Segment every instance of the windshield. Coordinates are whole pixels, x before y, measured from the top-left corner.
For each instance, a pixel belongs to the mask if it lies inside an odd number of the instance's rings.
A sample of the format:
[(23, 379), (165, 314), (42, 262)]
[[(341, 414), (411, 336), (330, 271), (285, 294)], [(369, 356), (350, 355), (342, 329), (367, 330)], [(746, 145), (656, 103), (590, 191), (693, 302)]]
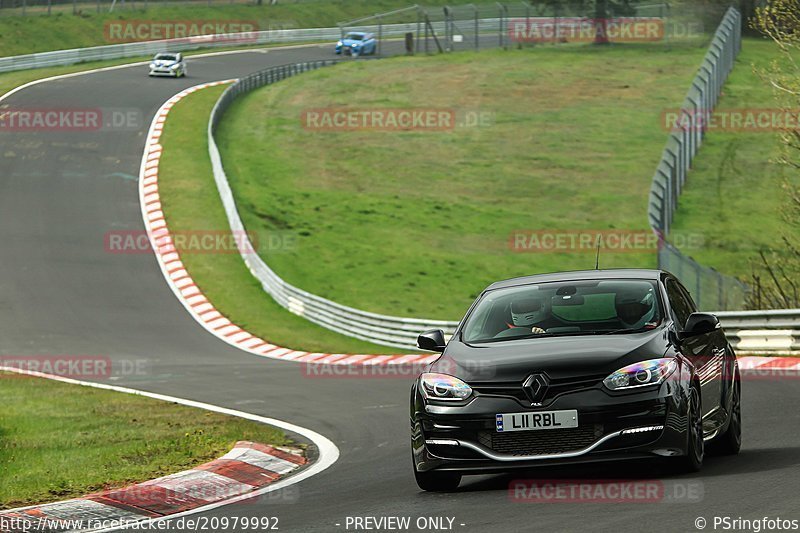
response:
[(645, 280), (591, 280), (585, 281), (554, 282), (519, 286), (487, 292), (464, 323), (463, 340), (468, 343), (481, 343), (528, 338), (599, 334), (617, 334), (644, 331), (658, 327), (663, 316), (656, 283)]
[(365, 37), (361, 34), (356, 34), (352, 33), (346, 35), (345, 39), (350, 40), (361, 41)]
[(171, 54), (157, 54), (154, 59), (155, 60), (174, 61), (176, 60), (176, 56)]

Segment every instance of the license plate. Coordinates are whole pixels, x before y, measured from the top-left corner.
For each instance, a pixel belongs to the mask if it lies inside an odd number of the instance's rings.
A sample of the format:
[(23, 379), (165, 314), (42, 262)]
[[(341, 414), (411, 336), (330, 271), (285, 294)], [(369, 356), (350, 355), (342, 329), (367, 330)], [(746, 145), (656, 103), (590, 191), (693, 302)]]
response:
[(560, 411), (536, 412), (523, 413), (501, 414), (496, 414), (496, 424), (497, 432), (502, 432), (523, 431), (557, 429), (572, 428), (578, 427), (578, 414), (577, 410), (564, 410)]

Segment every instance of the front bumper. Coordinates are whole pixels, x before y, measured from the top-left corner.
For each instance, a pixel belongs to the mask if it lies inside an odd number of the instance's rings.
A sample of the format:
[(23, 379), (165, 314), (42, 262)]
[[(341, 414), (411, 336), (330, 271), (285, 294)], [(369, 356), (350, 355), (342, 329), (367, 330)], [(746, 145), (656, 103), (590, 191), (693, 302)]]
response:
[[(610, 394), (599, 387), (561, 396), (543, 407), (532, 408), (510, 398), (479, 395), (462, 406), (432, 405), (418, 397), (412, 415), (412, 445), (417, 471), (444, 470), (479, 473), (530, 467), (545, 464), (560, 464), (683, 455), (686, 451), (688, 425), (684, 395), (675, 382), (666, 382), (655, 390), (623, 394)], [(495, 414), (563, 410), (577, 409), (579, 424), (578, 428), (510, 432), (496, 432)]]
[(360, 54), (363, 47), (353, 47), (349, 45), (344, 45), (340, 46), (337, 46), (335, 52), (337, 54), (351, 55), (356, 54)]
[(151, 68), (149, 72), (149, 76), (164, 76), (177, 77), (181, 70), (180, 68), (176, 69), (166, 68), (156, 67), (158, 68)]

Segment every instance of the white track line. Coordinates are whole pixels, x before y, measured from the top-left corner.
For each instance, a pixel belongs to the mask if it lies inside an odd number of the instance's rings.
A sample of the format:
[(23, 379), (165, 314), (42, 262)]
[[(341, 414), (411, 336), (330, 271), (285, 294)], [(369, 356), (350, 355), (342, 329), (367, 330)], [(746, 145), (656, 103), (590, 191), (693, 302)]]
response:
[[(151, 60), (146, 60), (103, 67), (57, 75), (42, 78), (25, 83), (12, 89), (0, 96), (0, 101), (4, 100), (17, 92), (38, 84), (74, 77), (103, 72), (145, 65), (149, 64)], [(284, 46), (270, 46), (237, 50), (222, 51), (199, 54), (188, 55), (187, 58), (201, 58), (232, 54), (253, 53), (262, 53), (280, 49), (292, 49), (310, 47), (317, 47), (322, 46), (318, 43), (314, 44), (307, 44)], [(75, 65), (62, 65), (64, 66), (42, 67), (43, 68), (57, 68), (73, 66)], [(20, 71), (9, 71), (12, 72), (22, 72)], [(39, 70), (37, 69), (27, 69), (30, 70)]]
[(146, 524), (161, 522), (208, 511), (249, 499), (290, 486), (319, 473), (330, 467), (338, 460), (340, 452), (334, 443), (322, 435), (312, 430), (293, 424), (275, 419), (187, 399), (105, 384), (82, 381), (33, 371), (25, 371), (17, 368), (0, 366), (1, 371), (33, 376), (76, 385), (146, 397), (249, 420), (269, 425), (301, 435), (311, 441), (319, 451), (319, 458), (297, 474), (255, 491), (220, 502), (207, 505), (179, 513), (161, 517), (144, 519), (120, 528), (110, 528), (94, 531), (115, 531), (121, 529), (127, 529), (136, 525), (137, 529)]

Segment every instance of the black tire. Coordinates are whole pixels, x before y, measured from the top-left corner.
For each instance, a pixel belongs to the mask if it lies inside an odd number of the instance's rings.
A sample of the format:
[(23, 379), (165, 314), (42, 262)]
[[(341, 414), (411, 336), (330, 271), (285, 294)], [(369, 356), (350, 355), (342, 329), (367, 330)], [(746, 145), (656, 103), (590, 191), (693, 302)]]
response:
[(462, 476), (461, 474), (454, 472), (441, 472), (435, 471), (419, 472), (414, 468), (416, 482), (420, 489), (430, 492), (447, 492), (455, 490), (459, 486)]
[(710, 451), (719, 455), (735, 455), (739, 453), (741, 446), (741, 380), (737, 369), (734, 377), (733, 390), (733, 396), (731, 402), (731, 411), (730, 420), (727, 429), (722, 433), (716, 437), (709, 443)]
[(412, 451), (412, 469), (413, 467), (416, 482), (420, 489), (430, 492), (448, 492), (456, 489), (460, 483), (462, 475), (456, 472), (446, 472), (434, 471), (418, 472)]
[(702, 416), (702, 402), (700, 392), (698, 386), (693, 385), (691, 390), (687, 415), (688, 421), (687, 450), (687, 454), (674, 459), (680, 471), (689, 473), (701, 470), (705, 453), (705, 445), (703, 437)]

